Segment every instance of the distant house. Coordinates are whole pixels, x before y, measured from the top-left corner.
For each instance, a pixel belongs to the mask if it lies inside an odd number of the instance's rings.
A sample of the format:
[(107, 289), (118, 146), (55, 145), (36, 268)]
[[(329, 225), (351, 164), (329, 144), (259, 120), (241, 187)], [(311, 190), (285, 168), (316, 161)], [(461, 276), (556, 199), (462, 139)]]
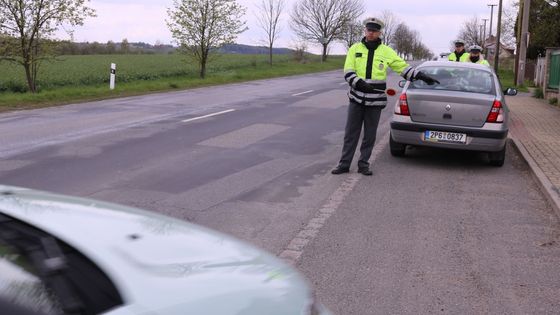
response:
[[(487, 49), (487, 53), (485, 57), (485, 59), (493, 61), (494, 59), (496, 48), (496, 37), (492, 35), (485, 40), (485, 48)], [(499, 58), (502, 59), (514, 58), (515, 54), (515, 48), (508, 47), (501, 43), (500, 48), (500, 53)]]

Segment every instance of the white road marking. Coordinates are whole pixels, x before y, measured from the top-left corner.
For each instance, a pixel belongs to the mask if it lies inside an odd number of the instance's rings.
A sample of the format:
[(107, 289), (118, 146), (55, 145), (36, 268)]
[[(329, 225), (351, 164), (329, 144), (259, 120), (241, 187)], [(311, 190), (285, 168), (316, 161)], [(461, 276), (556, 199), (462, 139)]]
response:
[(309, 91), (300, 92), (302, 93), (293, 94), (292, 96), (297, 96), (312, 92), (315, 90), (307, 90)]
[(349, 83), (345, 82), (343, 82), (338, 85), (346, 85)]
[(210, 114), (202, 116), (192, 118), (184, 120), (181, 121), (183, 122), (189, 122), (193, 121), (210, 117), (227, 113), (235, 111), (235, 109), (228, 109), (230, 110), (226, 110)]
[[(319, 209), (306, 225), (286, 247), (282, 251), (278, 256), (290, 264), (295, 265), (298, 261), (303, 253), (305, 246), (316, 238), (320, 230), (326, 222), (338, 209), (344, 200), (363, 177), (363, 175), (356, 173), (351, 173), (333, 193)], [(370, 161), (370, 166), (372, 166), (382, 150), (386, 147), (389, 141), (389, 131), (375, 146)]]

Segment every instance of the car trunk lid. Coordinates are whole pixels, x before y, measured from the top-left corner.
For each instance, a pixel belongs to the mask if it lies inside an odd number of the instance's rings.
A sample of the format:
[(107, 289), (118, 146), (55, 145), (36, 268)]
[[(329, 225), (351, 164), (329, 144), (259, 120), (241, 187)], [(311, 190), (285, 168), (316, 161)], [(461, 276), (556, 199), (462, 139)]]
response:
[(415, 122), (472, 127), (482, 127), (492, 107), (495, 96), (490, 94), (485, 94), (429, 90), (410, 89), (406, 91), (411, 118)]

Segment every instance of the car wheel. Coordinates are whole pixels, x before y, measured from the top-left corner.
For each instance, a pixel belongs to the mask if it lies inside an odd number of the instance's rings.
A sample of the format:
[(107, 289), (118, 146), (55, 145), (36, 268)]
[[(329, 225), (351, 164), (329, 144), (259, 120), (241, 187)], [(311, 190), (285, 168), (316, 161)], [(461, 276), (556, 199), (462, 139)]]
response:
[(503, 166), (505, 160), (506, 146), (503, 146), (505, 147), (501, 150), (496, 152), (489, 152), (490, 165), (499, 167)]
[(391, 155), (397, 157), (401, 157), (405, 155), (406, 145), (394, 141), (392, 137), (392, 135), (390, 135), (390, 141), (389, 139), (390, 149)]

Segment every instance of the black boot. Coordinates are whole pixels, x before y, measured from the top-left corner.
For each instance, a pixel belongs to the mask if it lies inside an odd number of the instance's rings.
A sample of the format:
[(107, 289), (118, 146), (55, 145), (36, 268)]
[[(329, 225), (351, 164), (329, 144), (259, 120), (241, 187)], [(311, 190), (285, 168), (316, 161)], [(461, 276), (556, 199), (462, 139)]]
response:
[(332, 170), (331, 173), (332, 174), (338, 175), (339, 174), (347, 173), (349, 172), (349, 168), (344, 167), (340, 166), (338, 166)]
[(358, 172), (359, 173), (360, 173), (366, 176), (372, 176), (373, 173), (372, 172), (369, 168), (370, 167), (359, 167)]

